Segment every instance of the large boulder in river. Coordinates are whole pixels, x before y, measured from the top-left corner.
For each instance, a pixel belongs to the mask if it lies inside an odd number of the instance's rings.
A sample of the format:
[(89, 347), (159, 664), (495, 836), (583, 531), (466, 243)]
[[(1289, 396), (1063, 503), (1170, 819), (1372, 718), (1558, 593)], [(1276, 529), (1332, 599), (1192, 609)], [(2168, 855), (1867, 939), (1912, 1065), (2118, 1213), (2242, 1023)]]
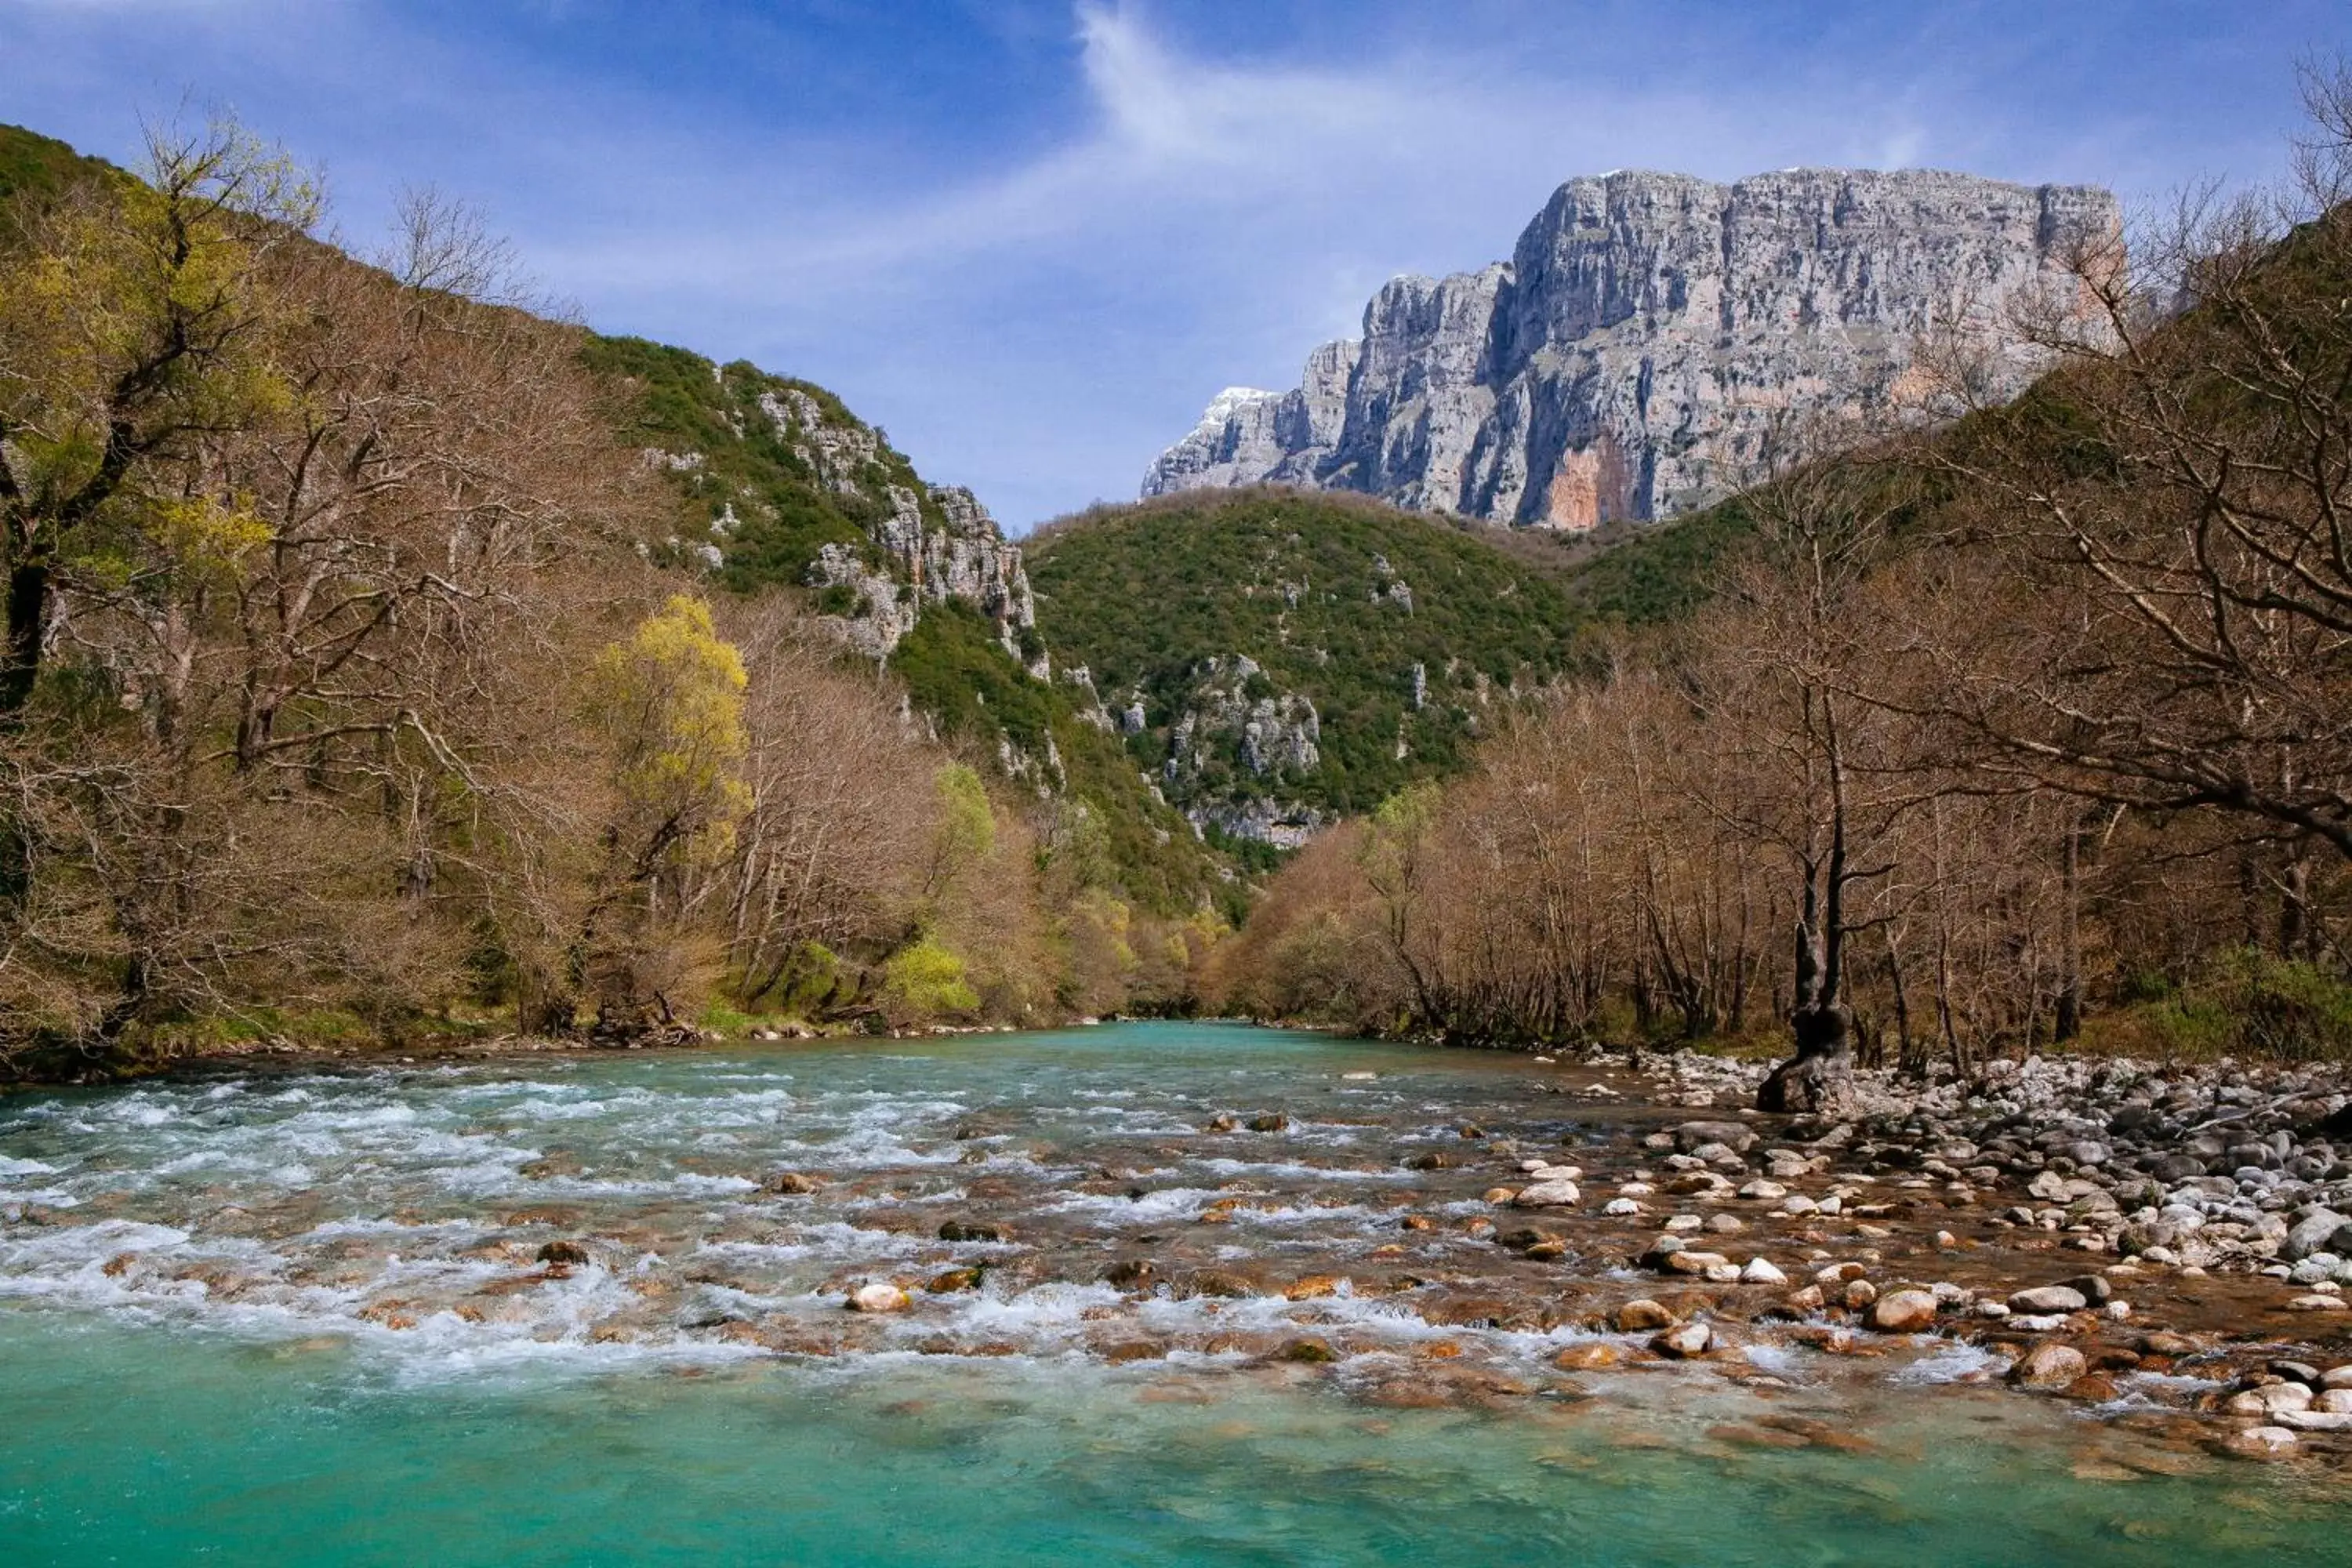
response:
[(2352, 1219), (2326, 1207), (2314, 1207), (2291, 1226), (2279, 1247), (2279, 1256), (2291, 1263), (2320, 1252), (2352, 1253)]
[(1938, 1311), (1938, 1303), (1933, 1292), (1921, 1289), (1899, 1289), (1883, 1296), (1871, 1305), (1868, 1314), (1870, 1326), (1878, 1331), (1891, 1333), (1909, 1333), (1927, 1331), (1935, 1325)]
[(2022, 1387), (2049, 1390), (2067, 1388), (2087, 1373), (2087, 1363), (2081, 1351), (2054, 1342), (2038, 1344), (2011, 1368), (2009, 1380)]

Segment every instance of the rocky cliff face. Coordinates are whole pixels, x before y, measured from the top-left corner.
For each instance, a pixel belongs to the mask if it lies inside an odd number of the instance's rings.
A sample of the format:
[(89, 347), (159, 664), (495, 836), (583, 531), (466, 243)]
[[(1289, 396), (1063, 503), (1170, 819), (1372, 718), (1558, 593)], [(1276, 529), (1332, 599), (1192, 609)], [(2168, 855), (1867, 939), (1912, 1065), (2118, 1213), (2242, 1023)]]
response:
[[(2059, 264), (2075, 237), (2111, 229), (2119, 219), (2114, 197), (2090, 186), (2021, 186), (1949, 173), (1794, 170), (1721, 185), (1681, 175), (1626, 172), (1564, 184), (1520, 237), (1512, 260), (1441, 280), (1405, 276), (1385, 285), (1366, 308), (1362, 338), (1316, 349), (1297, 389), (1279, 394), (1236, 387), (1219, 394), (1197, 427), (1153, 465), (1143, 493), (1269, 482), (1360, 491), (1413, 507), (1520, 524), (1580, 530), (1609, 521), (1659, 519), (1713, 501), (1750, 477), (1760, 433), (1778, 416), (1885, 405), (1921, 336), (1955, 328), (1997, 339), (2003, 310), (2027, 291), (2067, 287)], [(2000, 372), (2020, 388), (2036, 366), (2012, 353)]]
[(865, 531), (883, 559), (842, 541), (819, 546), (804, 575), (808, 587), (848, 590), (843, 612), (821, 617), (850, 644), (877, 658), (887, 657), (917, 625), (924, 604), (964, 600), (992, 618), (1003, 647), (1041, 679), (1050, 678), (1050, 661), (1031, 637), (1025, 651), (1022, 633), (1035, 626), (1034, 601), (1021, 554), (969, 489), (931, 485), (920, 492), (879, 472), (879, 439), (873, 428), (850, 420), (832, 419), (814, 397), (788, 389), (782, 395), (763, 395), (758, 403), (782, 441), (835, 493), (881, 501), (885, 507)]

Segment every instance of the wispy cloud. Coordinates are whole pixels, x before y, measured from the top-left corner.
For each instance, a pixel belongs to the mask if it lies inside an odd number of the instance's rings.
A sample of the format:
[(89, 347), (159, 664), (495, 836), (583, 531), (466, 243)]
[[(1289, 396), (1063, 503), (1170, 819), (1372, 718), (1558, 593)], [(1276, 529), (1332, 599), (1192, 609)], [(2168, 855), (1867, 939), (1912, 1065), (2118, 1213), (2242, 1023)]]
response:
[[(2124, 0), (1981, 0), (1961, 22), (1872, 5), (1703, 0), (1682, 5), (1459, 0), (1454, 23), (1402, 0), (959, 0), (903, 22), (894, 8), (701, 4), (672, 18), (609, 0), (541, 0), (493, 12), (450, 0), (0, 0), (0, 58), (41, 59), (37, 79), (0, 71), (0, 113), (71, 135), (198, 97), (228, 101), (264, 132), (325, 158), (350, 221), (363, 235), (386, 195), (404, 181), (436, 182), (489, 208), (551, 288), (608, 329), (644, 331), (835, 385), (862, 412), (887, 424), (928, 474), (969, 483), (1016, 522), (1130, 489), (1157, 447), (1188, 427), (1202, 400), (1234, 382), (1283, 384), (1318, 341), (1352, 330), (1370, 290), (1389, 275), (1471, 268), (1507, 254), (1518, 229), (1561, 178), (1622, 165), (1671, 168), (1722, 178), (1796, 163), (1927, 164), (2144, 188), (2275, 151), (2293, 50), (2328, 16), (2324, 0), (2277, 0), (2259, 18), (2274, 61), (2247, 63), (2249, 21), (2169, 15), (2165, 56)], [(2276, 94), (2282, 113), (2254, 124), (2240, 93)], [(2052, 87), (2099, 68), (2100, 97)]]

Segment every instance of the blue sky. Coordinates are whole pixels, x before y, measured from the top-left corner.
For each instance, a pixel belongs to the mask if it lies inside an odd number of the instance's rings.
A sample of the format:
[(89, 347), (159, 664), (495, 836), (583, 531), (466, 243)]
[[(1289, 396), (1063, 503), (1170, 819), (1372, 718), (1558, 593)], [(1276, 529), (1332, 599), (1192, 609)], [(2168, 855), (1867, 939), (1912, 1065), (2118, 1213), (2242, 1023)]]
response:
[(1150, 459), (1225, 384), (1290, 385), (1312, 345), (1353, 331), (1369, 292), (1396, 272), (1462, 270), (1499, 258), (1561, 179), (1617, 167), (1664, 167), (1722, 179), (1793, 164), (1954, 167), (2012, 179), (2097, 182), (2147, 202), (2189, 180), (2273, 178), (2295, 122), (2295, 58), (2352, 46), (2342, 0), (1999, 0), (1944, 5), (1599, 0), (0, 0), (0, 115), (126, 162), (137, 150), (140, 117), (217, 102), (326, 170), (341, 229), (365, 248), (402, 185), (429, 184), (482, 205), (542, 287), (605, 331), (636, 332), (823, 382), (889, 433), (929, 479), (969, 484), (1014, 530), (1097, 499), (1129, 498)]

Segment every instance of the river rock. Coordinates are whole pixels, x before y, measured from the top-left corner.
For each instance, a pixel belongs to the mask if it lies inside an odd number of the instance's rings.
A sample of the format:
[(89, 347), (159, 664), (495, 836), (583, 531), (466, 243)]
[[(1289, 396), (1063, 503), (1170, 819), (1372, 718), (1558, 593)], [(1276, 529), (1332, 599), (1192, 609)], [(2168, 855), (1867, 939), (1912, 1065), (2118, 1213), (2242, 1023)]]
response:
[(1759, 1135), (1745, 1124), (1734, 1121), (1697, 1121), (1682, 1124), (1674, 1130), (1673, 1135), (1675, 1145), (1687, 1153), (1712, 1144), (1720, 1144), (1743, 1154), (1759, 1142)]
[(969, 1242), (1010, 1243), (1013, 1238), (1011, 1228), (1000, 1223), (950, 1220), (940, 1226), (938, 1234), (940, 1239), (951, 1242)]
[(1746, 1284), (1776, 1286), (1787, 1283), (1786, 1273), (1764, 1258), (1759, 1257), (1750, 1259), (1740, 1270), (1740, 1282)]
[(2066, 1388), (2086, 1374), (2088, 1365), (2082, 1352), (2065, 1344), (2047, 1342), (2037, 1345), (2015, 1363), (2009, 1375), (2011, 1381), (2022, 1387), (2048, 1390)]
[(2291, 1226), (2279, 1247), (2279, 1256), (2292, 1263), (2321, 1252), (2352, 1252), (2352, 1220), (2330, 1209), (2318, 1207)]
[(1628, 1301), (1619, 1308), (1614, 1315), (1615, 1327), (1619, 1332), (1644, 1332), (1675, 1326), (1680, 1320), (1661, 1303), (1646, 1298)]
[(2230, 1435), (2222, 1439), (2222, 1447), (2229, 1452), (2249, 1458), (2271, 1458), (2292, 1452), (2298, 1445), (2299, 1439), (2294, 1431), (2276, 1426), (2263, 1426), (2245, 1429)]
[(906, 1292), (896, 1285), (885, 1283), (871, 1283), (856, 1289), (849, 1294), (845, 1305), (853, 1311), (874, 1314), (899, 1312), (907, 1310), (911, 1303)]
[(1883, 1333), (1909, 1333), (1924, 1331), (1933, 1327), (1937, 1318), (1938, 1303), (1932, 1292), (1917, 1289), (1899, 1289), (1879, 1298), (1869, 1309), (1870, 1326)]
[(2082, 1292), (2070, 1287), (2054, 1285), (2017, 1291), (2009, 1297), (2007, 1304), (2012, 1313), (2032, 1315), (2064, 1314), (2085, 1310), (2089, 1303)]
[(1686, 1247), (1669, 1254), (1664, 1258), (1664, 1268), (1666, 1272), (1689, 1276), (1709, 1277), (1715, 1269), (1729, 1266), (1728, 1260), (1721, 1254)]
[(539, 1248), (536, 1257), (538, 1262), (561, 1267), (583, 1266), (591, 1262), (591, 1256), (584, 1247), (574, 1241), (559, 1239), (548, 1242)]
[(1521, 1189), (1512, 1201), (1516, 1207), (1572, 1206), (1580, 1203), (1580, 1191), (1573, 1181), (1561, 1180), (1538, 1182)]
[(1705, 1354), (1714, 1342), (1713, 1330), (1705, 1322), (1693, 1322), (1669, 1329), (1653, 1337), (1648, 1345), (1653, 1352), (1669, 1359), (1690, 1359)]
[(2276, 1423), (2298, 1431), (2352, 1432), (2352, 1412), (2323, 1412), (2314, 1409), (2280, 1411), (2273, 1418)]
[(771, 1174), (763, 1184), (764, 1190), (772, 1194), (787, 1195), (806, 1195), (819, 1192), (824, 1184), (818, 1180), (805, 1173), (793, 1171), (785, 1171)]

